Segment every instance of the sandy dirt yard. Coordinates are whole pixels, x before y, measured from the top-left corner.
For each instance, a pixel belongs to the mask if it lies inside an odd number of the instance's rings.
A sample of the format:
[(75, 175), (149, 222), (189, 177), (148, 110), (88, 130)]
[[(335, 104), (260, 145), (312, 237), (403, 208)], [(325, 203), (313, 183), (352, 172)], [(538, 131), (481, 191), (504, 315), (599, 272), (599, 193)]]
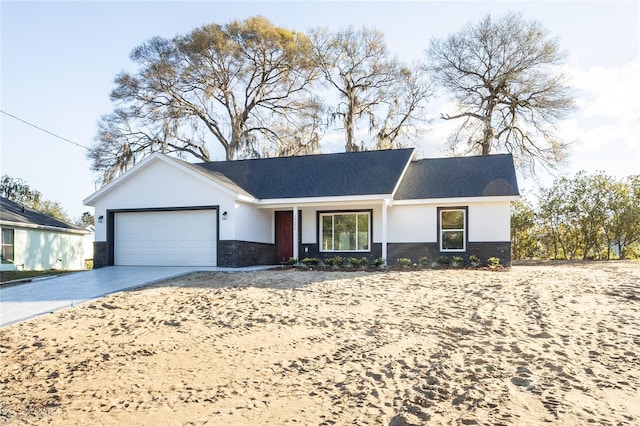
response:
[(96, 300), (0, 330), (0, 424), (76, 424), (353, 425), (476, 425), (592, 424), (601, 425), (640, 424), (640, 262), (547, 263), (515, 266), (510, 271), (436, 270), (397, 272), (333, 272), (278, 270), (249, 273), (200, 273)]

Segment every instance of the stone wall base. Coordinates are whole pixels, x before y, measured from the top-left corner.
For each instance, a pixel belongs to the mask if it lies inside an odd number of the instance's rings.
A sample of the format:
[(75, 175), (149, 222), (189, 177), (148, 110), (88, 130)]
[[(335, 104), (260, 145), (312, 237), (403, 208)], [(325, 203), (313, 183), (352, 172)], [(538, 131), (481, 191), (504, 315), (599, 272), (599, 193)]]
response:
[(276, 248), (275, 244), (260, 243), (234, 240), (220, 240), (218, 243), (218, 266), (223, 267), (243, 267), (259, 265), (270, 265), (277, 264), (276, 260), (277, 256)]
[(419, 263), (420, 257), (427, 257), (433, 261), (439, 256), (446, 256), (451, 259), (454, 256), (462, 256), (467, 263), (469, 256), (474, 255), (480, 258), (482, 263), (486, 263), (487, 259), (491, 257), (498, 257), (502, 266), (511, 267), (511, 242), (469, 242), (465, 252), (439, 252), (437, 243), (388, 243), (388, 254), (387, 265), (395, 265), (398, 258), (408, 258), (414, 263)]
[(103, 267), (108, 266), (108, 255), (107, 242), (103, 241), (94, 241), (93, 244), (94, 251), (93, 254), (93, 268), (95, 269)]

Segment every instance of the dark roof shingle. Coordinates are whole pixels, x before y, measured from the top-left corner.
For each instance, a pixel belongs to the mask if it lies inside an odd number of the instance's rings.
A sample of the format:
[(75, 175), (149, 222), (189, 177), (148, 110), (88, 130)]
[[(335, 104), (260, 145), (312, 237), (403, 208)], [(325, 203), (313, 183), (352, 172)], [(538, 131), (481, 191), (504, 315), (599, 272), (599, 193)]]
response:
[(20, 204), (3, 197), (0, 197), (0, 221), (9, 222), (20, 224), (42, 226), (58, 228), (62, 230), (75, 231), (73, 232), (82, 231), (87, 232), (84, 228), (59, 220), (53, 217), (26, 207), (24, 207)]
[(519, 193), (512, 155), (508, 154), (498, 154), (496, 155), (440, 158), (436, 159), (424, 159), (413, 161), (410, 165), (399, 187), (394, 200), (445, 198), (493, 196), (517, 196)]
[(202, 163), (194, 164), (210, 172), (218, 172), (254, 197), (260, 199), (298, 198), (315, 197), (348, 196), (380, 194), (391, 194), (413, 154), (414, 149), (403, 149), (315, 155)]

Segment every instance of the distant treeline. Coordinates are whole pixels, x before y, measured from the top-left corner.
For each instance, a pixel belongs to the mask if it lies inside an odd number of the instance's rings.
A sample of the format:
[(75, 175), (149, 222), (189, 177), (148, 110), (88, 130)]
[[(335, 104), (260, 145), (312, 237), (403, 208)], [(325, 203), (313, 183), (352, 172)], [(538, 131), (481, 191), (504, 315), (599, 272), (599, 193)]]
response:
[(585, 259), (640, 258), (640, 175), (633, 175), (619, 180), (601, 172), (590, 175), (581, 172), (571, 178), (564, 177), (556, 180), (551, 187), (541, 189), (536, 205), (524, 198), (512, 205), (511, 228), (513, 259)]

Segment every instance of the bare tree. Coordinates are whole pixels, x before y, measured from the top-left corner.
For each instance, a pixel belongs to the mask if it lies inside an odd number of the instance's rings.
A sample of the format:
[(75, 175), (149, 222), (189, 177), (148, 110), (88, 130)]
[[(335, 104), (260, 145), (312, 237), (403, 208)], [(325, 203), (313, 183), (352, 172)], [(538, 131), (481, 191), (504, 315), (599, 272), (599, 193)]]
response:
[(497, 151), (511, 152), (520, 166), (528, 166), (533, 173), (536, 162), (552, 168), (566, 157), (569, 144), (559, 139), (554, 124), (574, 109), (574, 100), (565, 82), (565, 76), (558, 70), (565, 56), (560, 50), (557, 40), (549, 37), (549, 33), (537, 21), (525, 21), (520, 14), (508, 14), (496, 21), (488, 14), (479, 24), (470, 24), (458, 32), (446, 38), (432, 40), (428, 52), (432, 74), (435, 82), (455, 96), (459, 109), (455, 114), (442, 114), (444, 120), (461, 120), (461, 125), (451, 138), (452, 149), (461, 144), (466, 144), (468, 151), (484, 155)]
[(432, 94), (432, 87), (426, 75), (426, 68), (421, 64), (417, 63), (410, 67), (401, 67), (398, 83), (390, 90), (395, 96), (383, 103), (382, 108), (387, 110), (378, 126), (375, 149), (384, 149), (399, 148), (404, 146), (402, 139), (410, 139), (410, 133), (417, 137), (420, 132), (416, 122), (424, 121), (421, 114), (425, 103)]
[[(303, 34), (275, 26), (264, 17), (254, 17), (241, 22), (234, 21), (225, 25), (209, 24), (171, 40), (155, 37), (133, 50), (130, 58), (140, 67), (135, 74), (123, 72), (117, 76), (111, 98), (118, 105), (114, 113), (103, 117), (99, 125), (97, 143), (90, 154), (94, 170), (103, 172), (105, 183), (152, 151), (160, 151), (181, 156), (190, 155), (202, 161), (210, 161), (208, 145), (211, 140), (223, 147), (227, 159), (279, 154), (282, 146), (299, 141), (302, 145), (316, 139), (320, 130), (308, 123), (320, 124), (319, 120), (308, 120), (309, 111), (319, 111), (318, 103), (309, 90), (311, 84), (320, 74), (311, 60), (311, 45), (309, 39)], [(287, 122), (297, 130), (297, 140), (276, 132), (277, 123)]]
[(376, 147), (390, 147), (397, 146), (397, 140), (417, 117), (419, 111), (429, 92), (423, 73), (403, 65), (389, 54), (383, 35), (380, 31), (363, 28), (356, 30), (350, 27), (333, 33), (325, 29), (316, 29), (311, 32), (314, 60), (323, 73), (327, 82), (337, 92), (338, 104), (331, 112), (331, 116), (341, 120), (345, 133), (345, 151), (350, 152), (360, 150), (355, 135), (358, 121), (364, 118), (368, 119), (368, 131), (376, 136)]

